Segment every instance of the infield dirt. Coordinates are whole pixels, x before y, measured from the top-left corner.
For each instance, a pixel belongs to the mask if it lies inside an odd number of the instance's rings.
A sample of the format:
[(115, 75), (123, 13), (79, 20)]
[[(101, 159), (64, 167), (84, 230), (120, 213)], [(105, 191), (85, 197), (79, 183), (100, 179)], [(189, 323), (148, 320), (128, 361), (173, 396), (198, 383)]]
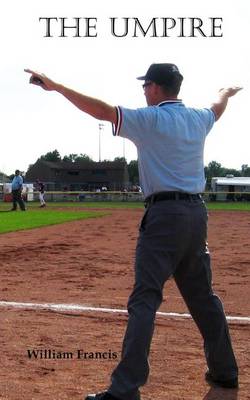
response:
[[(1, 273), (1, 301), (43, 303), (71, 303), (97, 307), (126, 308), (127, 299), (133, 286), (133, 265), (138, 226), (143, 210), (110, 210), (110, 215), (96, 219), (70, 222), (65, 224), (1, 235), (0, 259)], [(60, 312), (1, 307), (1, 345), (0, 400), (74, 400), (83, 399), (86, 393), (100, 391), (106, 388), (109, 383), (109, 375), (120, 357), (121, 345), (127, 318), (124, 314), (104, 314), (96, 312)], [(204, 379), (205, 365), (201, 336), (192, 320), (174, 319), (159, 316), (157, 319), (150, 358), (151, 372), (149, 381), (142, 391), (142, 400), (250, 400), (250, 358), (249, 354), (250, 332), (250, 323), (230, 323), (230, 330), (240, 370), (240, 390), (210, 389)], [(211, 211), (209, 219), (209, 243), (212, 259), (214, 291), (221, 297), (227, 315), (250, 317), (249, 291), (250, 285), (250, 212)], [(184, 313), (188, 312), (174, 283), (172, 279), (165, 285), (164, 298), (160, 311)], [(37, 358), (29, 356), (33, 350), (37, 352)]]

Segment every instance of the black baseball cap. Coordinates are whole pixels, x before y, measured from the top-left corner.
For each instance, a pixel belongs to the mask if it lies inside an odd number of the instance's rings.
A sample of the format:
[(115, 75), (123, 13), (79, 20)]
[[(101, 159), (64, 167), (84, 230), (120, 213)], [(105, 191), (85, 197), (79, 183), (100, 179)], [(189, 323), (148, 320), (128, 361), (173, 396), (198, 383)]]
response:
[(180, 73), (178, 68), (175, 64), (169, 63), (153, 63), (155, 64), (151, 64), (148, 70), (144, 76), (137, 77), (138, 81), (139, 80), (151, 81), (159, 85), (167, 85), (172, 86), (173, 83), (177, 83), (181, 84), (183, 77)]

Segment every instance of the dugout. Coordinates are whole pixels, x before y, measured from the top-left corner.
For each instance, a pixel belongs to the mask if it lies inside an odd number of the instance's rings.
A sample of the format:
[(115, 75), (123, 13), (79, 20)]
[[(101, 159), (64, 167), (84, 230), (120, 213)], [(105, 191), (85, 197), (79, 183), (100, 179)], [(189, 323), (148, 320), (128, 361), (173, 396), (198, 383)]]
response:
[(229, 175), (225, 177), (213, 177), (211, 181), (211, 187), (213, 195), (213, 200), (224, 201), (250, 201), (250, 177), (234, 177), (233, 175)]

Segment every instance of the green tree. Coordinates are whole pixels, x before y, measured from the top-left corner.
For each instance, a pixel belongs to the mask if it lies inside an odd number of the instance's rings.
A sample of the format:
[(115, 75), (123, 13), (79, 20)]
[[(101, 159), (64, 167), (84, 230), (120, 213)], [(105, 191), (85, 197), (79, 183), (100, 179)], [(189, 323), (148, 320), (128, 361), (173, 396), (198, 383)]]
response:
[(114, 162), (127, 162), (126, 158), (124, 157), (115, 157), (114, 160)]
[(84, 161), (93, 162), (93, 159), (89, 156), (87, 154), (83, 154), (81, 153), (76, 157), (75, 161), (80, 162)]
[(49, 152), (44, 155), (41, 156), (38, 160), (46, 161), (50, 161), (55, 162), (61, 161), (61, 157), (59, 151), (55, 149), (54, 151)]
[(62, 161), (69, 162), (76, 162), (89, 161), (87, 162), (93, 161), (88, 155), (80, 153), (81, 154), (77, 154), (73, 153), (72, 154), (66, 155), (63, 157)]
[(241, 176), (246, 177), (250, 177), (250, 166), (247, 165), (249, 164), (243, 164), (241, 167)]
[(220, 177), (225, 176), (225, 170), (221, 165), (221, 164), (215, 161), (211, 161), (204, 169), (205, 175), (207, 182), (207, 188), (210, 189), (211, 185), (211, 181), (212, 177)]
[(70, 155), (65, 155), (62, 160), (62, 161), (67, 162), (75, 162), (75, 160), (77, 156), (77, 154), (68, 154)]
[(139, 176), (138, 165), (138, 161), (136, 160), (131, 160), (129, 164), (128, 165), (128, 169), (129, 179), (131, 183), (135, 185), (138, 184), (139, 184)]
[(75, 162), (90, 161), (94, 161), (86, 154), (79, 153), (81, 154), (70, 153), (72, 154), (66, 155), (64, 156), (62, 160), (62, 161), (71, 162)]
[(235, 177), (240, 177), (241, 175), (241, 171), (231, 168), (224, 168), (224, 176), (229, 175), (233, 175)]

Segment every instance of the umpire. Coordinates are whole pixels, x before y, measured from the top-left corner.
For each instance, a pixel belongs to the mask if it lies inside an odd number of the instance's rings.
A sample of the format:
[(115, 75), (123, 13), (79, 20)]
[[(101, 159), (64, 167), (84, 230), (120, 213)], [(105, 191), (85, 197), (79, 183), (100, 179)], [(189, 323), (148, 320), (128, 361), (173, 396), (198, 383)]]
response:
[(213, 292), (211, 282), (210, 254), (207, 245), (207, 211), (200, 194), (204, 190), (205, 184), (203, 154), (205, 140), (215, 121), (219, 119), (227, 106), (228, 98), (240, 91), (239, 86), (219, 90), (218, 100), (208, 109), (187, 108), (178, 97), (183, 78), (176, 65), (167, 63), (151, 65), (145, 75), (137, 78), (144, 81), (143, 87), (148, 107), (133, 110), (109, 105), (101, 101), (79, 93), (51, 80), (44, 75), (30, 70), (25, 71), (31, 74), (30, 82), (41, 86), (46, 90), (55, 90), (64, 96), (77, 107), (98, 119), (110, 121), (113, 125), (114, 134), (131, 140), (137, 147), (140, 181), (145, 197), (146, 209), (140, 226), (136, 252), (134, 288), (128, 302), (129, 319), (123, 344), (121, 361), (113, 372), (110, 386), (106, 392), (87, 396), (85, 400), (140, 400), (139, 388), (146, 383), (149, 372), (148, 358), (154, 327), (155, 314), (161, 303), (164, 283), (173, 276), (190, 312), (200, 331), (204, 341), (205, 355), (208, 367), (205, 377), (210, 384), (228, 388), (238, 387), (238, 370), (232, 347), (225, 315), (221, 301)]
[(13, 179), (11, 184), (12, 190), (12, 196), (13, 206), (11, 210), (12, 211), (16, 211), (17, 209), (17, 203), (18, 203), (21, 210), (24, 211), (26, 210), (24, 201), (23, 201), (22, 197), (23, 179), (21, 175), (19, 170), (15, 170), (15, 175)]

